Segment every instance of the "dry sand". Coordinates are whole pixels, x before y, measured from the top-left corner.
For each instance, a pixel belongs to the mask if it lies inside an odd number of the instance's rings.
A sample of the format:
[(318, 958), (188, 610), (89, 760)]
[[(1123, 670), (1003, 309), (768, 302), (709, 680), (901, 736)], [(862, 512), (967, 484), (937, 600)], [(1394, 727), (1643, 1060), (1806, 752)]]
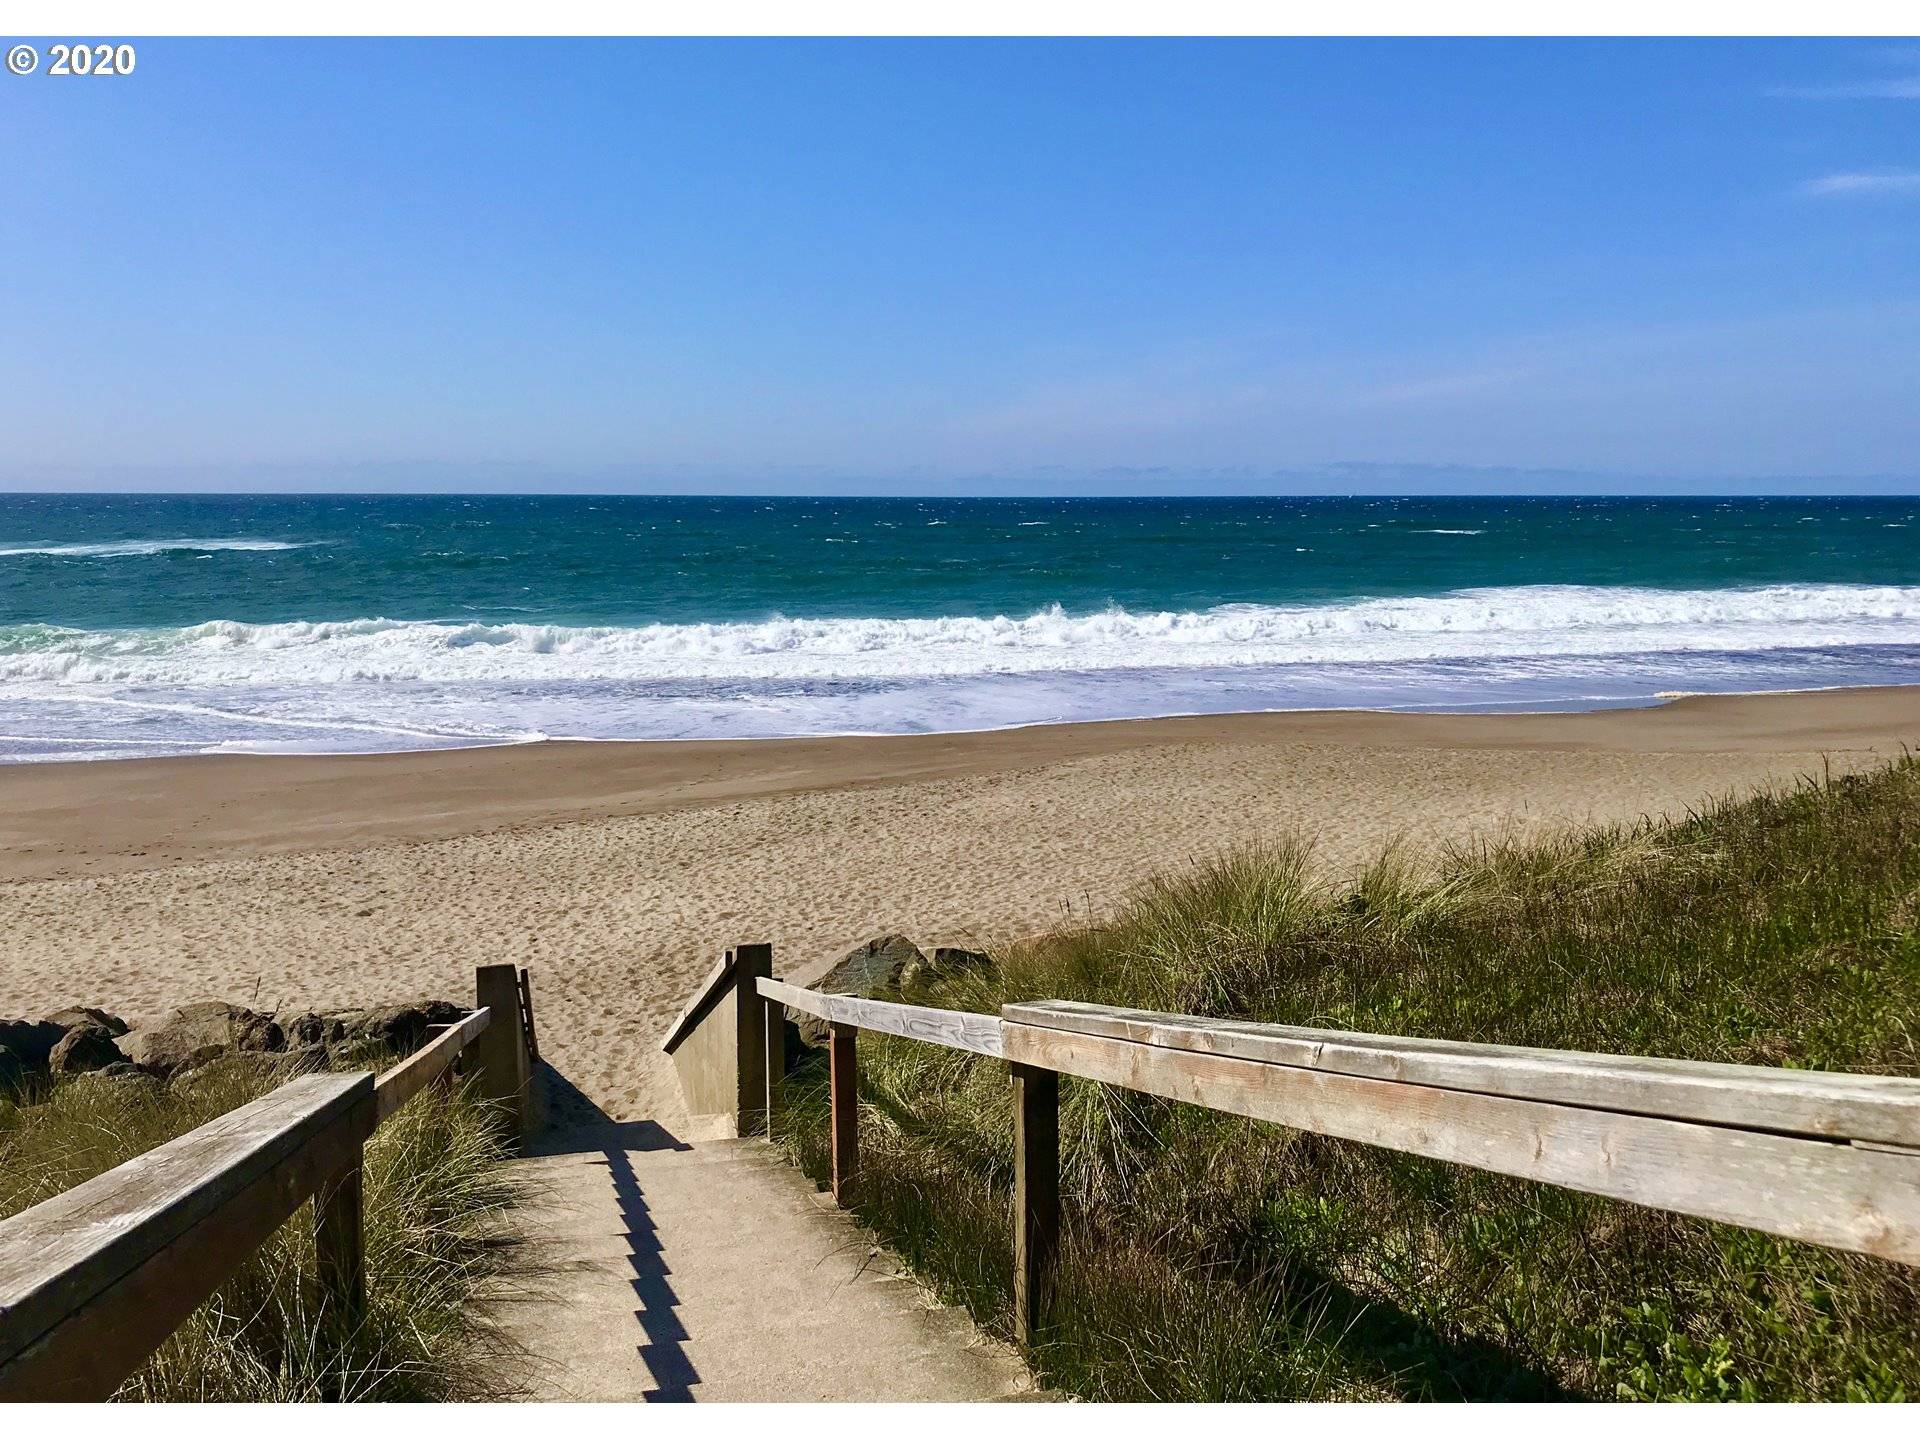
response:
[(946, 736), (723, 743), (564, 744), (372, 757), (221, 757), (0, 768), (0, 1014), (37, 1014), (78, 1001), (143, 1019), (193, 998), (326, 1008), (430, 993), (469, 995), (474, 964), (507, 960), (532, 967), (544, 1056), (614, 1119), (677, 1118), (681, 1108), (656, 1048), (660, 1031), (723, 944), (771, 938), (779, 972), (804, 979), (858, 940), (898, 929), (926, 943), (1007, 938), (1110, 907), (1145, 876), (1239, 842), (1301, 831), (1316, 838), (1329, 871), (1349, 869), (1395, 835), (1426, 842), (1679, 812), (1703, 799), (1870, 763), (1920, 739), (1920, 687), (1688, 699), (1649, 710), (1537, 716), (1417, 716), (1330, 712), (1175, 719)]

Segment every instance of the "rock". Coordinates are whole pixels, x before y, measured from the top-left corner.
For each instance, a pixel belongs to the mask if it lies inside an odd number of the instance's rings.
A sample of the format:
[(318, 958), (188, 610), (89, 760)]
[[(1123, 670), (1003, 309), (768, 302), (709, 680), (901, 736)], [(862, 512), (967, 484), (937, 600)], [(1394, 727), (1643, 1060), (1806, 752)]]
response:
[(985, 953), (954, 946), (939, 946), (934, 948), (931, 960), (920, 964), (910, 964), (902, 970), (898, 984), (901, 996), (915, 1003), (933, 983), (954, 977), (969, 970), (991, 968), (993, 960)]
[(397, 1054), (406, 1054), (418, 1049), (425, 1040), (430, 1027), (455, 1024), (469, 1013), (469, 1009), (449, 1001), (430, 999), (381, 1007), (361, 1014), (345, 1027), (349, 1038), (376, 1042)]
[[(810, 988), (824, 992), (882, 999), (900, 999), (902, 974), (910, 970), (925, 971), (928, 959), (909, 938), (897, 934), (876, 938), (850, 952)], [(797, 1022), (800, 1038), (806, 1045), (818, 1048), (826, 1046), (827, 1022), (812, 1016), (802, 1016)]]
[(18, 1055), (10, 1048), (0, 1044), (0, 1099), (21, 1086), (27, 1077), (28, 1068)]
[(271, 1017), (222, 1002), (203, 1002), (179, 1008), (158, 1025), (128, 1033), (119, 1049), (136, 1064), (162, 1075), (172, 1075), (236, 1051), (269, 1052), (285, 1049), (285, 1034)]
[(955, 946), (939, 946), (934, 948), (932, 960), (935, 970), (944, 971), (982, 967), (991, 967), (994, 963), (991, 956), (986, 953)]
[(136, 1029), (126, 1037), (123, 1052), (135, 1064), (164, 1076), (174, 1075), (208, 1063), (230, 1052), (232, 1046), (227, 1034), (191, 1030), (169, 1023), (149, 1029)]
[(62, 1027), (46, 1021), (0, 1020), (0, 1046), (10, 1050), (21, 1064), (32, 1070), (45, 1070), (52, 1051), (66, 1030)]
[(847, 954), (812, 987), (825, 992), (876, 998), (889, 998), (898, 991), (901, 974), (910, 966), (925, 967), (928, 959), (909, 938), (895, 934), (871, 940)]
[(69, 1029), (50, 1053), (50, 1070), (57, 1075), (70, 1075), (103, 1070), (126, 1061), (109, 1030), (104, 1025), (85, 1023)]
[(347, 1027), (341, 1017), (308, 1012), (285, 1022), (284, 1029), (290, 1046), (306, 1047), (339, 1044), (347, 1038)]
[(240, 1010), (235, 1020), (235, 1043), (238, 1050), (250, 1052), (279, 1052), (286, 1048), (286, 1038), (283, 1030), (271, 1016)]
[(46, 1017), (46, 1023), (56, 1025), (68, 1030), (87, 1024), (97, 1025), (106, 1029), (111, 1037), (116, 1039), (129, 1033), (130, 1027), (122, 1018), (96, 1008), (81, 1006), (72, 1006), (56, 1012)]

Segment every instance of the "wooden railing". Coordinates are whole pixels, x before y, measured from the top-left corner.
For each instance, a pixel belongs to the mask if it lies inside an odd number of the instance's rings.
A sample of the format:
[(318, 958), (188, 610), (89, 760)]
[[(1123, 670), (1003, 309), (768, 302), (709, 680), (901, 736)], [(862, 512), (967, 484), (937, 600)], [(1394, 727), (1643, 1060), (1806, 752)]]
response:
[(515, 1137), (526, 1128), (528, 1079), (522, 1004), (524, 974), (504, 964), (479, 968), (476, 1009), (385, 1073), (310, 1074), (0, 1223), (0, 1400), (104, 1400), (301, 1205), (312, 1198), (319, 1284), (336, 1314), (351, 1318), (365, 1299), (361, 1170), (364, 1143), (382, 1121), (460, 1062)]
[(779, 1055), (770, 1052), (764, 1068), (767, 1080), (763, 1110), (765, 1128), (770, 1137), (779, 1110), (785, 1066), (783, 1010), (797, 1011), (828, 1022), (831, 1179), (835, 1201), (845, 1205), (858, 1171), (857, 1093), (858, 1089), (857, 1032), (865, 1029), (998, 1058), (1004, 1054), (1000, 1022), (995, 1016), (909, 1005), (819, 992), (767, 978), (758, 980), (757, 993), (767, 1004), (766, 1034), (779, 1037)]
[(829, 1023), (832, 1183), (836, 1199), (846, 1204), (858, 1178), (857, 1032), (874, 1031), (1007, 1060), (1015, 1101), (1015, 1328), (1029, 1342), (1044, 1324), (1059, 1228), (1058, 1081), (1065, 1074), (1278, 1124), (1920, 1266), (1920, 1080), (1512, 1047), (1219, 1020), (1051, 1000), (1005, 1006), (997, 1017), (823, 993), (769, 978), (770, 946), (730, 951), (755, 954), (759, 974), (709, 977), (707, 1009), (765, 1039), (751, 1069), (765, 1093), (739, 1100), (738, 1133), (774, 1132), (785, 1068), (783, 1011), (797, 1011)]

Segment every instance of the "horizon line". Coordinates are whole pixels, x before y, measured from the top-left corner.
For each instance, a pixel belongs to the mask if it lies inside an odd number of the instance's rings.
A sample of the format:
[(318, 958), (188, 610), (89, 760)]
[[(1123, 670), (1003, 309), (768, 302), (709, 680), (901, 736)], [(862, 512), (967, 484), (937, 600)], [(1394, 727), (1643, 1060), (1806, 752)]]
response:
[(906, 502), (951, 501), (1018, 502), (1272, 500), (1565, 500), (1569, 499), (1722, 500), (1920, 500), (1920, 480), (1911, 490), (1809, 491), (1768, 490), (1764, 491), (1705, 490), (1697, 491), (1602, 490), (1327, 491), (1092, 492), (1068, 494), (989, 492), (919, 493), (863, 492), (537, 490), (240, 490), (222, 489), (148, 490), (142, 489), (0, 490), (0, 498), (222, 498), (245, 499), (295, 498), (414, 499), (614, 499), (784, 501), (837, 500)]

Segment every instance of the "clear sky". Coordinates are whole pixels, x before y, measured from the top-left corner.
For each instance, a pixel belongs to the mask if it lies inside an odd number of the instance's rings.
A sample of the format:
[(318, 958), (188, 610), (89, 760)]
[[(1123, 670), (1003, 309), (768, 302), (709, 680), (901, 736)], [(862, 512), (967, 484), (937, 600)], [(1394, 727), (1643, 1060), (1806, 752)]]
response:
[(228, 42), (146, 40), (131, 77), (0, 76), (0, 487), (1029, 491), (1612, 488), (1920, 489), (1920, 42)]

